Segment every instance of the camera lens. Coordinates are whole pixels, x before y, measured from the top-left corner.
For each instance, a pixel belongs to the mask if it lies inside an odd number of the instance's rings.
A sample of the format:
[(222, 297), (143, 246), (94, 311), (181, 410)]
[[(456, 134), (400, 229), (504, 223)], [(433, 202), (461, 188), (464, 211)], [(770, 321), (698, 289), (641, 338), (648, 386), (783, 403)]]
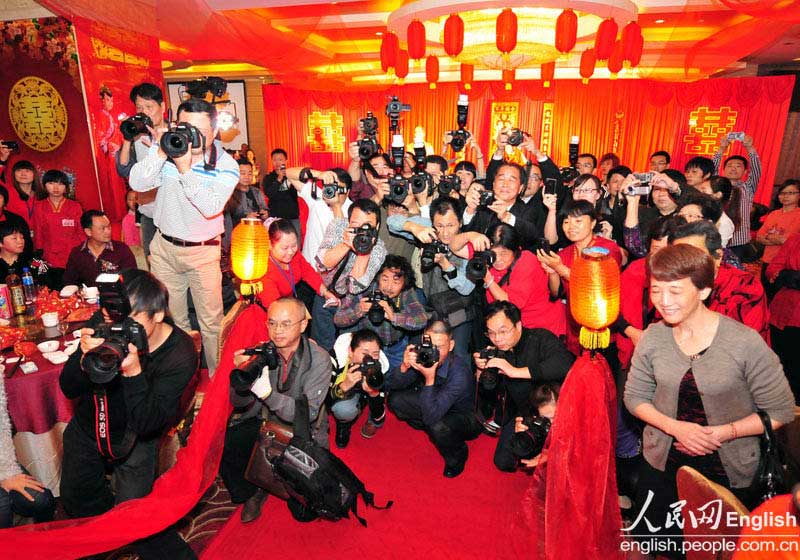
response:
[(450, 143), (452, 148), (455, 152), (459, 152), (463, 150), (465, 146), (465, 139), (460, 135), (454, 135)]
[(368, 319), (373, 325), (377, 326), (381, 324), (385, 319), (385, 310), (376, 302), (374, 302), (368, 311), (367, 314)]
[(467, 278), (474, 282), (482, 281), (485, 276), (487, 269), (485, 260), (479, 257), (468, 260), (466, 274)]
[(480, 384), (482, 388), (488, 391), (491, 391), (495, 389), (499, 383), (499, 370), (496, 368), (487, 368), (483, 370), (483, 371), (479, 379)]
[(113, 339), (108, 339), (96, 348), (86, 353), (81, 359), (81, 367), (87, 374), (91, 382), (97, 384), (104, 384), (109, 382), (118, 374), (121, 363), (127, 355), (127, 341), (116, 341)]

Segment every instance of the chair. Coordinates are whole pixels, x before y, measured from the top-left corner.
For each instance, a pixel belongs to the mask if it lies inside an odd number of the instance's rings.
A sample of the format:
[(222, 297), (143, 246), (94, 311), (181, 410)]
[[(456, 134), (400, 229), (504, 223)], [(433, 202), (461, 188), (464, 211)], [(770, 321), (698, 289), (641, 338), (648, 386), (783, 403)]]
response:
[[(740, 517), (748, 517), (749, 511), (730, 490), (709, 480), (695, 469), (685, 466), (679, 469), (677, 475), (677, 486), (679, 499), (687, 501), (683, 511), (684, 526), (683, 531), (686, 542), (694, 541), (707, 542), (712, 539), (708, 535), (724, 536), (733, 541), (737, 539), (742, 529), (742, 523), (737, 523), (729, 526), (727, 522), (729, 513), (733, 512)], [(733, 551), (695, 551), (688, 549), (687, 560), (730, 560), (733, 556)], [(716, 520), (719, 509), (719, 525), (714, 529), (713, 522), (699, 523), (693, 528), (689, 512), (693, 512), (698, 519), (705, 514)]]
[(225, 315), (222, 320), (218, 339), (217, 356), (217, 363), (221, 360), (222, 351), (224, 344), (237, 317), (246, 307), (245, 302), (240, 298)]

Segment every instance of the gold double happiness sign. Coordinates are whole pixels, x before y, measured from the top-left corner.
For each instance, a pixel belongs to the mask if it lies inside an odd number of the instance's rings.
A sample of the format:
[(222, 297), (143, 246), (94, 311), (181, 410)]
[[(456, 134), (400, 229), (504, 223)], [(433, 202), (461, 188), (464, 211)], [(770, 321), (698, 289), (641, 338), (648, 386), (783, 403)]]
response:
[(8, 106), (10, 120), (18, 138), (31, 148), (40, 152), (47, 152), (55, 150), (62, 144), (66, 137), (68, 124), (68, 116), (66, 106), (63, 99), (59, 93), (48, 81), (36, 76), (29, 76), (21, 79), (15, 83), (10, 92)]

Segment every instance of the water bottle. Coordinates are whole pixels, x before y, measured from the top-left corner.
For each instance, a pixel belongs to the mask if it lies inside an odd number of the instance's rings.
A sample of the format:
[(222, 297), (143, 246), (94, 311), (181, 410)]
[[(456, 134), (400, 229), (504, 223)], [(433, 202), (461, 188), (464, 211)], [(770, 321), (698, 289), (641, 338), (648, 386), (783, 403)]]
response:
[(25, 305), (28, 307), (35, 303), (37, 299), (37, 289), (34, 283), (33, 277), (28, 267), (23, 268), (22, 280)]

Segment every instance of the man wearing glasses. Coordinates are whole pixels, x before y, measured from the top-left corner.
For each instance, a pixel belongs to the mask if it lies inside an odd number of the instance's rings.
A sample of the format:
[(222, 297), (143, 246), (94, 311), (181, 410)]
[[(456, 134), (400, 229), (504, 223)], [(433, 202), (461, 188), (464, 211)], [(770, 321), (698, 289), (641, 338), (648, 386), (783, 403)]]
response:
[(521, 314), (518, 307), (508, 301), (496, 301), (488, 305), (485, 311), (486, 332), (492, 347), (501, 352), (503, 357), (483, 359), (478, 351), (473, 355), (477, 368), (476, 376), (480, 378), (486, 368), (497, 368), (500, 375), (500, 383), (497, 389), (505, 403), (504, 409), (496, 421), (502, 426), (493, 461), (499, 470), (509, 472), (515, 472), (519, 460), (511, 453), (510, 442), (515, 429), (515, 417), (537, 416), (537, 411), (531, 405), (531, 394), (536, 385), (546, 382), (562, 383), (575, 358), (562, 342), (548, 330), (539, 328), (530, 329), (522, 327)]
[[(270, 338), (277, 349), (278, 365), (272, 369), (266, 368), (248, 391), (229, 390), (234, 409), (226, 433), (220, 472), (233, 502), (245, 504), (241, 514), (243, 523), (252, 521), (258, 517), (268, 493), (244, 479), (246, 468), (263, 419), (271, 417), (288, 424), (294, 423), (295, 399), (305, 392), (308, 402), (314, 440), (322, 447), (328, 448), (327, 415), (320, 413), (332, 375), (331, 356), (303, 334), (308, 324), (304, 303), (294, 298), (287, 297), (276, 300), (269, 306), (267, 326)], [(249, 358), (241, 348), (234, 356), (234, 363), (238, 366)]]

